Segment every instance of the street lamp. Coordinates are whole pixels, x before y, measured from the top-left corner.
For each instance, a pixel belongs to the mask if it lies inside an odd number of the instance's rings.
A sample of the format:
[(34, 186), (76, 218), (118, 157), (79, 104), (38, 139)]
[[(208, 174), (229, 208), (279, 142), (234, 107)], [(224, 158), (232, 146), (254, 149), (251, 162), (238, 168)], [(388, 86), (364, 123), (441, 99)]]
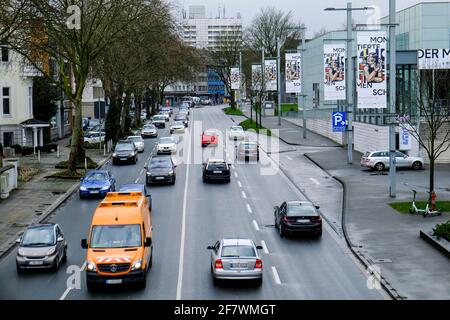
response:
[(351, 49), (352, 33), (352, 11), (366, 11), (374, 8), (367, 7), (363, 7), (353, 8), (351, 2), (348, 2), (346, 8), (338, 8), (330, 7), (323, 10), (326, 11), (347, 11), (347, 47), (346, 54), (347, 58), (346, 73), (346, 97), (347, 103), (346, 108), (346, 112), (348, 116), (347, 140), (348, 150), (347, 160), (348, 164), (352, 164), (353, 160), (353, 142), (352, 140), (353, 126), (352, 122), (354, 105), (353, 104), (353, 79), (352, 72), (353, 68), (352, 63)]

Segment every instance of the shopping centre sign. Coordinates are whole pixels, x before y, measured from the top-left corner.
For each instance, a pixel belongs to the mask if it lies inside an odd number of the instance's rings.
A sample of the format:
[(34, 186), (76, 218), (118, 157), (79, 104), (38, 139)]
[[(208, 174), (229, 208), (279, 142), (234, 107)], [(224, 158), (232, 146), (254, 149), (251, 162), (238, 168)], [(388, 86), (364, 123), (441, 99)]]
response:
[(450, 69), (450, 49), (418, 49), (418, 68), (422, 70), (425, 69)]

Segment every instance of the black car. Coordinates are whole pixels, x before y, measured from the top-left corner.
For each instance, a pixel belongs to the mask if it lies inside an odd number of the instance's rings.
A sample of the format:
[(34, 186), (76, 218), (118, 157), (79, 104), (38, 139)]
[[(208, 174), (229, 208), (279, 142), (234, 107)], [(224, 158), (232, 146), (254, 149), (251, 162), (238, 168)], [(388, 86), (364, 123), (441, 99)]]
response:
[(318, 211), (319, 207), (314, 205), (308, 201), (288, 201), (279, 206), (274, 206), (274, 212), (275, 226), (278, 230), (280, 237), (284, 237), (288, 233), (297, 233), (304, 232), (313, 233), (319, 238), (322, 234), (322, 220)]
[(187, 127), (188, 127), (188, 117), (184, 114), (177, 114), (174, 119), (174, 121), (179, 121), (183, 122), (184, 126)]
[(114, 165), (125, 162), (126, 163), (132, 163), (136, 164), (138, 160), (138, 154), (136, 150), (135, 145), (134, 143), (126, 142), (121, 142), (123, 143), (118, 143), (115, 148), (113, 155), (113, 165)]
[(175, 171), (176, 165), (174, 164), (171, 156), (156, 156), (152, 157), (147, 166), (145, 166), (146, 172), (146, 181), (147, 185), (159, 183), (166, 183), (175, 184), (176, 178), (176, 173)]
[(231, 165), (223, 160), (218, 160), (214, 159), (207, 162), (208, 163), (203, 163), (203, 182), (216, 181), (223, 181), (229, 183), (231, 175), (230, 170)]

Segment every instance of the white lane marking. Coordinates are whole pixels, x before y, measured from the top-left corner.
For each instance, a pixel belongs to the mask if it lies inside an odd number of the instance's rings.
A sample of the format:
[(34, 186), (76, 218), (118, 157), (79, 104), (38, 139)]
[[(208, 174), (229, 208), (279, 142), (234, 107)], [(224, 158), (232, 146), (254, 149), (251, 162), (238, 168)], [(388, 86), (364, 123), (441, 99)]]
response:
[[(189, 171), (190, 168), (189, 163), (190, 160), (192, 140), (190, 138), (187, 156), (186, 169), (185, 185), (184, 190), (183, 205), (182, 220), (181, 233), (180, 256), (178, 272), (178, 280), (177, 285), (176, 300), (180, 300), (181, 298), (182, 283), (183, 277), (184, 253), (185, 243), (186, 217), (187, 197), (188, 193)], [(191, 125), (192, 123), (192, 117), (191, 119)]]
[(255, 229), (257, 230), (255, 231), (260, 231), (259, 227), (256, 221), (257, 220), (253, 220), (253, 224)]
[(245, 200), (247, 197), (244, 191), (242, 191), (242, 196)]
[(237, 178), (238, 177), (238, 173), (236, 172), (234, 172), (234, 176)]
[(252, 213), (252, 210), (249, 204), (246, 204), (247, 211), (250, 213)]
[(265, 254), (269, 254), (269, 253), (268, 249), (264, 240), (261, 240), (261, 244), (263, 248), (263, 250)]
[(273, 266), (271, 267), (274, 279), (276, 284), (281, 285), (281, 281), (276, 268), (277, 267)]
[(311, 178), (309, 179), (317, 185), (320, 185), (320, 183), (314, 178)]
[(242, 185), (240, 181), (237, 182), (239, 187), (242, 188)]
[(144, 168), (140, 171), (140, 174), (141, 176), (144, 172)]
[[(72, 287), (67, 287), (67, 289), (65, 291), (59, 299), (60, 300), (65, 300), (65, 299), (72, 289)], [(85, 269), (87, 265), (87, 261), (84, 261), (84, 262), (80, 270), (80, 272), (83, 272)]]
[(294, 159), (289, 156), (287, 156), (287, 159), (291, 161)]
[(135, 180), (135, 184), (136, 182), (137, 184), (140, 179), (140, 177), (139, 177)]

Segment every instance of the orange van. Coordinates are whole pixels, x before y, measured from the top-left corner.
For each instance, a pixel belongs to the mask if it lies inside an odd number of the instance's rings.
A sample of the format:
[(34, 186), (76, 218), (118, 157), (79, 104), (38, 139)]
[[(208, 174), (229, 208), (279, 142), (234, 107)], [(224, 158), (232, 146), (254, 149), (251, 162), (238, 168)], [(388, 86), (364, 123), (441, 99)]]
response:
[(137, 284), (141, 287), (145, 287), (147, 271), (151, 268), (153, 252), (152, 235), (152, 220), (148, 200), (142, 192), (109, 192), (97, 208), (93, 216), (88, 239), (81, 239), (82, 248), (87, 249), (86, 270), (87, 288), (92, 291), (99, 285)]

